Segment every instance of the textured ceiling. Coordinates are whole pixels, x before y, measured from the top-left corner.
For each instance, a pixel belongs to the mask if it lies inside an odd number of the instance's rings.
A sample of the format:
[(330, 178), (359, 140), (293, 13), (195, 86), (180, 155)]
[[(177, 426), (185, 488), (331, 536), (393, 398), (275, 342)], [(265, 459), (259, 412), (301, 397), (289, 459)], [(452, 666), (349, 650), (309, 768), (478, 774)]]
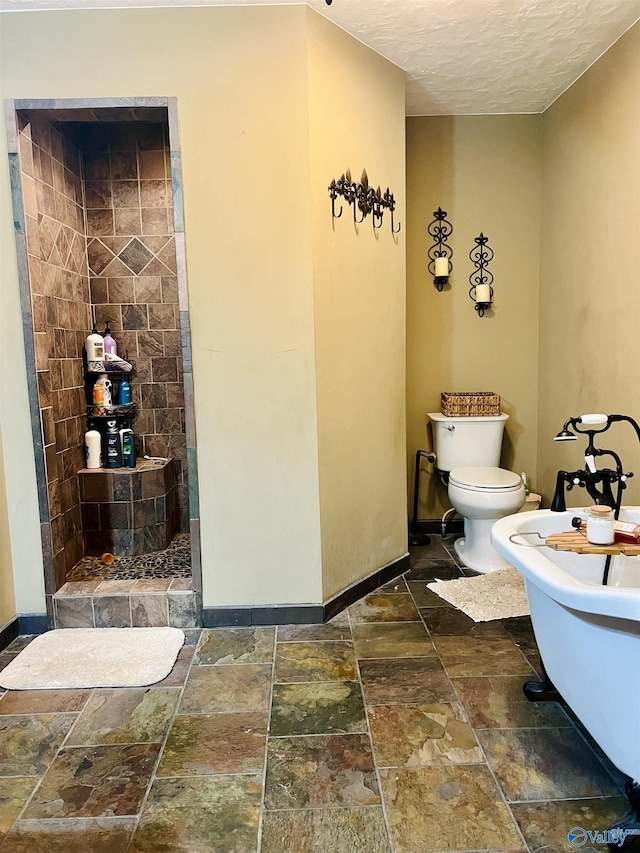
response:
[[(640, 0), (334, 0), (330, 6), (323, 0), (307, 0), (309, 5), (407, 72), (406, 98), (408, 115), (518, 113), (543, 111), (640, 17)], [(274, 0), (0, 0), (0, 11), (147, 6), (250, 5), (272, 4)], [(279, 0), (283, 3), (297, 3), (301, 0)]]

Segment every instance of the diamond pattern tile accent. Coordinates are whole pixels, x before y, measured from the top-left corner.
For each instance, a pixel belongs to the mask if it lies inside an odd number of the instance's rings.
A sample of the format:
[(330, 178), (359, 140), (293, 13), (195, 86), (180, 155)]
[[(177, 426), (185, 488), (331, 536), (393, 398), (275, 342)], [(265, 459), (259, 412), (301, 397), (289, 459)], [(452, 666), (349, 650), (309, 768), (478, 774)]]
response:
[(153, 255), (138, 238), (134, 237), (128, 244), (125, 249), (120, 252), (118, 256), (136, 275), (140, 273), (153, 257)]
[(97, 238), (93, 238), (88, 242), (87, 251), (89, 265), (91, 272), (100, 275), (114, 258), (114, 254)]
[(52, 250), (55, 244), (56, 232), (52, 227), (55, 223), (49, 218), (44, 216), (40, 224), (39, 234), (41, 250), (43, 259), (48, 261), (51, 255)]

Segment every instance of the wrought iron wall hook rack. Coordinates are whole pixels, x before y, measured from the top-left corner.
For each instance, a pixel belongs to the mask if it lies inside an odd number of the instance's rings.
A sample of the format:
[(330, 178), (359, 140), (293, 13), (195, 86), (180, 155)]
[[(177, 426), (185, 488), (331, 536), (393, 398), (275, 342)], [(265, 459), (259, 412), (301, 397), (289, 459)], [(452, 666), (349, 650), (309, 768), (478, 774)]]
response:
[(428, 250), (429, 263), (428, 270), (433, 277), (435, 287), (441, 292), (453, 270), (452, 258), (453, 254), (452, 248), (447, 243), (449, 237), (453, 231), (453, 225), (446, 219), (447, 213), (440, 206), (433, 214), (435, 218), (428, 226), (428, 232), (435, 242)]
[(360, 224), (371, 214), (374, 231), (382, 227), (384, 210), (390, 211), (390, 224), (392, 233), (397, 234), (401, 229), (401, 223), (395, 228), (394, 215), (396, 204), (395, 199), (389, 188), (383, 193), (379, 185), (376, 190), (370, 185), (366, 170), (363, 170), (359, 184), (352, 180), (350, 170), (347, 169), (337, 180), (333, 179), (328, 187), (332, 208), (332, 219), (341, 218), (343, 211), (343, 206), (336, 212), (336, 202), (339, 197), (353, 207), (353, 219), (355, 224)]
[(476, 244), (469, 254), (470, 258), (476, 269), (469, 277), (470, 285), (469, 296), (475, 303), (475, 309), (480, 317), (484, 316), (485, 311), (491, 307), (494, 293), (492, 285), (494, 278), (492, 273), (488, 270), (487, 266), (494, 256), (494, 252), (488, 245), (488, 238), (481, 232), (478, 237), (474, 238)]

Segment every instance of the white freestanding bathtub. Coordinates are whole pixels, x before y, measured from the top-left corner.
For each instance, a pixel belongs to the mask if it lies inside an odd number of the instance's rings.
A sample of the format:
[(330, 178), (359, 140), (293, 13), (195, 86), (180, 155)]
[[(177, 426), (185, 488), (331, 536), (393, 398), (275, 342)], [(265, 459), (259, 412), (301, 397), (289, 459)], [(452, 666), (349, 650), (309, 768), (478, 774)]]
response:
[[(536, 536), (520, 534), (530, 531), (540, 532), (544, 538), (552, 533), (571, 530), (571, 518), (585, 513), (578, 508), (561, 513), (544, 510), (507, 516), (493, 525), (492, 540), (495, 547), (525, 578), (535, 636), (547, 673), (556, 688), (615, 766), (634, 780), (640, 783), (640, 557), (612, 557), (608, 586), (602, 586), (605, 557), (556, 551), (546, 546), (535, 548), (524, 544), (544, 544)], [(620, 520), (640, 523), (640, 506), (621, 510)]]

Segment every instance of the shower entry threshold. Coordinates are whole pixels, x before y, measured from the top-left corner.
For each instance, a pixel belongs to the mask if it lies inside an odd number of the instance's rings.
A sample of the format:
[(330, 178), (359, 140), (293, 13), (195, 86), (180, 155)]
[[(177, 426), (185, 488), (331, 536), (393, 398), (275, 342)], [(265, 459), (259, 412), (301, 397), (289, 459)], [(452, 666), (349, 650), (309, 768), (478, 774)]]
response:
[(108, 566), (98, 557), (85, 557), (67, 574), (67, 581), (53, 597), (53, 620), (55, 628), (120, 627), (159, 627), (168, 626), (189, 629), (197, 628), (202, 623), (197, 592), (192, 588), (190, 538), (188, 534), (178, 534), (167, 548), (161, 551), (137, 556), (115, 557)]

